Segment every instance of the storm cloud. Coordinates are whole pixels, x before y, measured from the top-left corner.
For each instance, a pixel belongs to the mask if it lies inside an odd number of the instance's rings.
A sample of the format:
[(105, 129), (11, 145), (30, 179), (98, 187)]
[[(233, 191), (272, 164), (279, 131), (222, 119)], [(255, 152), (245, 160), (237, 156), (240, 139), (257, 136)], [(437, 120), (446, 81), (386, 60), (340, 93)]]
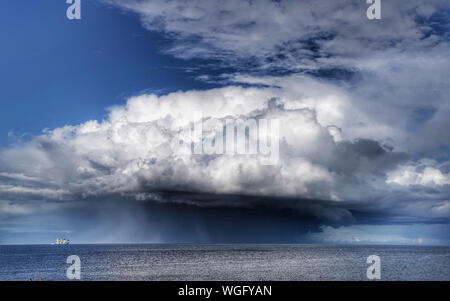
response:
[[(146, 29), (166, 35), (172, 43), (160, 51), (184, 59), (199, 59), (209, 66), (213, 60), (224, 71), (217, 77), (201, 74), (198, 80), (220, 80), (221, 88), (175, 92), (163, 95), (145, 94), (129, 98), (124, 105), (110, 108), (107, 119), (49, 129), (28, 142), (20, 142), (0, 151), (0, 216), (27, 214), (39, 202), (66, 203), (112, 199), (209, 209), (226, 208), (235, 214), (241, 210), (291, 212), (307, 230), (318, 231), (323, 225), (336, 227), (357, 224), (373, 224), (448, 223), (450, 216), (450, 144), (449, 59), (450, 47), (447, 15), (450, 9), (448, 1), (382, 1), (382, 20), (368, 21), (365, 1), (132, 1), (110, 0), (106, 3), (137, 14)], [(276, 119), (280, 121), (278, 162), (273, 165), (261, 165), (261, 155), (193, 154), (172, 143), (179, 129), (211, 118), (220, 119)], [(191, 120), (197, 111), (202, 111), (203, 119)]]

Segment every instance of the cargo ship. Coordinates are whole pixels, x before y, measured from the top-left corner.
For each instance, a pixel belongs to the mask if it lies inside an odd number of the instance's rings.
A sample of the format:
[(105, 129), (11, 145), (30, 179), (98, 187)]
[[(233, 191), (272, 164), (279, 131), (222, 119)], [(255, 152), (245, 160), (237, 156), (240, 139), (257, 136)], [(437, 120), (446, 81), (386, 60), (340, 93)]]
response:
[(63, 239), (57, 238), (56, 241), (56, 243), (54, 244), (59, 245), (67, 245), (69, 244), (69, 240), (64, 238)]

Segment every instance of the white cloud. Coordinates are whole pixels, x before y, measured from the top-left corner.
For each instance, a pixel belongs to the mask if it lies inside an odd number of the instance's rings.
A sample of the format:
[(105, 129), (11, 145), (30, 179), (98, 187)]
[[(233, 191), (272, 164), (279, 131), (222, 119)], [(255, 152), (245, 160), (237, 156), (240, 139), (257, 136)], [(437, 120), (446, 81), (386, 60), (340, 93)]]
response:
[(446, 0), (432, 0), (424, 4), (420, 0), (404, 1), (385, 1), (382, 6), (382, 19), (375, 22), (367, 20), (366, 11), (369, 5), (362, 1), (348, 1), (344, 0), (322, 1), (320, 5), (314, 0), (298, 1), (274, 1), (270, 0), (250, 1), (233, 0), (229, 1), (207, 0), (179, 1), (152, 0), (140, 1), (118, 0), (105, 0), (108, 2), (139, 14), (143, 25), (150, 30), (163, 32), (173, 39), (174, 45), (166, 51), (183, 58), (201, 57), (226, 59), (228, 62), (243, 59), (255, 59), (264, 67), (281, 67), (285, 69), (316, 68), (322, 65), (321, 59), (328, 64), (337, 57), (358, 59), (367, 58), (388, 48), (396, 49), (400, 53), (406, 50), (424, 50), (445, 40), (426, 22), (435, 12), (448, 7)]
[[(1, 198), (17, 201), (35, 199), (69, 201), (90, 198), (133, 197), (138, 200), (165, 201), (158, 193), (165, 191), (268, 197), (274, 206), (305, 210), (295, 200), (319, 200), (331, 203), (351, 202), (360, 208), (373, 207), (372, 202), (388, 197), (390, 201), (383, 201), (375, 211), (393, 207), (401, 215), (440, 217), (449, 216), (447, 211), (434, 212), (442, 203), (449, 189), (443, 188), (431, 198), (426, 194), (414, 197), (409, 206), (400, 205), (410, 192), (404, 190), (401, 198), (396, 196), (396, 186), (391, 186), (392, 178), (400, 164), (406, 162), (406, 154), (391, 151), (376, 141), (352, 136), (353, 116), (362, 117), (366, 114), (351, 106), (352, 96), (344, 89), (302, 76), (283, 78), (266, 78), (267, 83), (276, 82), (278, 87), (245, 88), (233, 86), (203, 91), (178, 92), (162, 96), (143, 95), (129, 99), (126, 105), (112, 108), (108, 119), (101, 122), (91, 121), (75, 126), (67, 126), (51, 130), (28, 143), (1, 151), (0, 170), (5, 179), (0, 190)], [(174, 145), (171, 140), (178, 134), (179, 127), (188, 125), (194, 112), (202, 110), (204, 118), (255, 118), (278, 119), (280, 123), (280, 159), (276, 165), (265, 166), (260, 163), (260, 155), (193, 155), (180, 146)], [(318, 218), (335, 222), (352, 219), (351, 214), (345, 207), (327, 207), (321, 202), (310, 211)], [(430, 179), (443, 182), (436, 170), (425, 170), (422, 185), (427, 185)], [(256, 206), (254, 201), (247, 203), (244, 198), (225, 205), (232, 206)], [(177, 201), (192, 204), (201, 204), (186, 197)], [(277, 203), (277, 198), (289, 198), (293, 201)], [(225, 203), (211, 201), (209, 205), (214, 206)], [(427, 202), (428, 207), (420, 206), (421, 202)]]
[(415, 164), (411, 164), (403, 166), (396, 170), (388, 174), (387, 183), (394, 183), (407, 186), (410, 185), (421, 185), (425, 186), (446, 185), (450, 185), (450, 173), (444, 173), (436, 167), (437, 163), (433, 161), (427, 160), (423, 160)]
[[(333, 125), (341, 128), (347, 139), (362, 137), (378, 140), (389, 139), (395, 140), (397, 149), (414, 155), (418, 153), (433, 153), (450, 146), (450, 141), (445, 129), (449, 127), (450, 104), (448, 100), (450, 81), (448, 74), (450, 63), (446, 54), (450, 51), (450, 45), (446, 32), (438, 29), (439, 22), (432, 17), (450, 8), (449, 2), (444, 0), (420, 1), (385, 1), (382, 5), (382, 20), (368, 21), (365, 11), (369, 5), (363, 1), (322, 1), (319, 6), (316, 1), (274, 1), (270, 0), (252, 1), (233, 0), (229, 1), (208, 0), (180, 1), (147, 0), (139, 1), (107, 0), (107, 2), (138, 14), (144, 27), (167, 35), (174, 45), (165, 51), (178, 57), (209, 59), (218, 57), (223, 65), (234, 67), (238, 73), (232, 80), (245, 83), (254, 82), (276, 84), (277, 79), (253, 78), (248, 76), (256, 71), (260, 73), (276, 70), (283, 72), (298, 71), (316, 74), (336, 70), (354, 74), (355, 78), (346, 83), (338, 82), (334, 91), (328, 85), (324, 97), (302, 98), (300, 104), (306, 107), (313, 106), (322, 125)], [(294, 89), (295, 96), (300, 96), (293, 76), (290, 80), (281, 79), (285, 92)], [(312, 81), (309, 86), (303, 82), (300, 88), (309, 90), (305, 94), (312, 95), (311, 90), (320, 91), (323, 87)], [(298, 107), (298, 101), (291, 98), (287, 106)]]

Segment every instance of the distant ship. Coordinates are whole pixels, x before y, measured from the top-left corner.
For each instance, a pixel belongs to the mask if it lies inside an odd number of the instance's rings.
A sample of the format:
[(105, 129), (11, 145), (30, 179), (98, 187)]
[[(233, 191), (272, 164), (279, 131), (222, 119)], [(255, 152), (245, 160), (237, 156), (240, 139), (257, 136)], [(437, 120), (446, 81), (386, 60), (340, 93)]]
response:
[(67, 245), (69, 244), (69, 240), (64, 238), (63, 239), (57, 238), (56, 241), (56, 243), (54, 244), (59, 245)]

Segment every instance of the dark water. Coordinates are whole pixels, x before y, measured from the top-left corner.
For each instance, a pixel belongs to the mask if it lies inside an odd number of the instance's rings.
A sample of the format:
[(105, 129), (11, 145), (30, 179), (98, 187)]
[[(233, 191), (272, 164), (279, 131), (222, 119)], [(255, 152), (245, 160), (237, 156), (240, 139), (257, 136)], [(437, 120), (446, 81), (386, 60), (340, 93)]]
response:
[(118, 245), (72, 245), (62, 246), (54, 245), (0, 246), (0, 280), (26, 280), (30, 278), (34, 280), (67, 280), (66, 275), (67, 264), (65, 259), (70, 255), (78, 255), (81, 260), (81, 280), (88, 280), (367, 280), (366, 273), (368, 265), (365, 261), (369, 255), (378, 255), (381, 260), (381, 280), (450, 280), (450, 247), (402, 246), (333, 246), (311, 245)]

